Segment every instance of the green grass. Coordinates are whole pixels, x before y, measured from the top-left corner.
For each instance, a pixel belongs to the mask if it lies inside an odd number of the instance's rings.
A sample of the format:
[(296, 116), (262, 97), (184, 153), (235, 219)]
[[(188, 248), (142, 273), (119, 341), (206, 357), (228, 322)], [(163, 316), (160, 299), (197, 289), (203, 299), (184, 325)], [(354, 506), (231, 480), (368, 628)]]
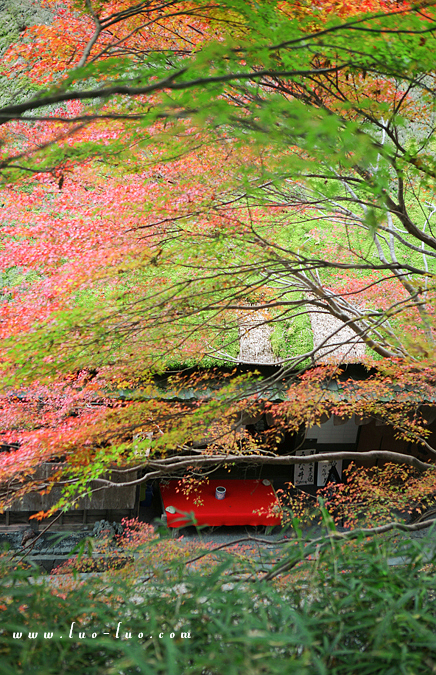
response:
[[(313, 335), (308, 314), (291, 317), (286, 317), (279, 321), (273, 324), (273, 331), (271, 335), (271, 344), (273, 351), (277, 358), (281, 359), (298, 356), (312, 350), (313, 346)], [(299, 365), (299, 368), (304, 368), (309, 362), (308, 358)]]

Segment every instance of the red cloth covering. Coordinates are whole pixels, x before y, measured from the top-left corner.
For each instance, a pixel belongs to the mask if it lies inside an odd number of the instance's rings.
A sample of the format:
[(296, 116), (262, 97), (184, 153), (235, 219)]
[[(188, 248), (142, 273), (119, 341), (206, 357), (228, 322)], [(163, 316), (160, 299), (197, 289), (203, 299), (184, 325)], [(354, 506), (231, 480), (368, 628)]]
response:
[[(187, 495), (183, 494), (182, 481), (172, 480), (165, 484), (161, 484), (160, 489), (168, 527), (182, 527), (192, 521), (188, 514), (193, 514), (197, 525), (219, 526), (224, 525), (280, 525), (281, 519), (279, 503), (272, 485), (264, 485), (262, 480), (211, 480), (198, 486)], [(226, 488), (226, 497), (219, 501), (215, 496), (216, 486), (222, 486)], [(177, 513), (171, 513), (166, 509), (171, 506), (176, 509)], [(275, 513), (271, 514), (273, 506)]]

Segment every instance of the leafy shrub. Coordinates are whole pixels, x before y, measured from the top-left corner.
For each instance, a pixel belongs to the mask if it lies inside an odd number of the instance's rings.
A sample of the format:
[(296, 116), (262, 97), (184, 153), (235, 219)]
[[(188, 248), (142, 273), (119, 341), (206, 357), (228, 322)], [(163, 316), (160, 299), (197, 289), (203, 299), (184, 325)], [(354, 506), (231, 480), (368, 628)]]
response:
[[(1, 596), (0, 673), (66, 673), (174, 675), (213, 675), (249, 673), (253, 675), (277, 675), (284, 672), (304, 675), (381, 675), (401, 673), (427, 675), (436, 663), (436, 595), (435, 556), (431, 541), (396, 537), (382, 541), (359, 536), (353, 541), (343, 541), (343, 536), (331, 529), (316, 542), (304, 542), (301, 538), (284, 544), (280, 551), (263, 551), (256, 570), (248, 574), (236, 551), (219, 559), (206, 572), (173, 561), (168, 564), (168, 573), (152, 575), (144, 580), (140, 563), (135, 576), (110, 572), (85, 578), (63, 576), (31, 578), (28, 571), (14, 569), (6, 555), (1, 560), (0, 590)], [(151, 552), (160, 542), (154, 539), (150, 543)], [(54, 633), (52, 638), (42, 637), (47, 630)], [(30, 638), (29, 632), (38, 632), (38, 637)], [(22, 632), (21, 638), (13, 637), (13, 633)]]

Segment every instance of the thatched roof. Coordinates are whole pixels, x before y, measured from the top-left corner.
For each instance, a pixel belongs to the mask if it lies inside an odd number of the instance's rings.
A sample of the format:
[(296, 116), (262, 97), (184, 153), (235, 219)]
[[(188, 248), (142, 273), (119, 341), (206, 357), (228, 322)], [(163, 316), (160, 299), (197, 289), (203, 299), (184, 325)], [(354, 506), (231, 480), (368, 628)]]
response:
[[(314, 361), (320, 363), (361, 363), (365, 356), (365, 343), (357, 337), (353, 330), (327, 312), (319, 309), (315, 309), (309, 313), (311, 328), (313, 336), (313, 346), (316, 350)], [(239, 321), (239, 341), (240, 347), (238, 359), (239, 363), (246, 363), (262, 365), (276, 364), (282, 361), (273, 352), (270, 339), (273, 328), (267, 322), (267, 318), (262, 311), (254, 310), (244, 314)], [(287, 356), (299, 356), (297, 352)]]
[(363, 361), (365, 356), (365, 343), (356, 336), (355, 332), (341, 321), (327, 312), (316, 310), (309, 313), (313, 336), (313, 347), (320, 350), (315, 353), (315, 362), (342, 363), (349, 362), (354, 363)]
[(271, 345), (270, 337), (272, 332), (271, 326), (264, 322), (267, 320), (262, 311), (252, 311), (239, 320), (239, 341), (240, 349), (238, 358), (238, 362), (258, 364), (272, 364), (276, 363), (278, 359), (274, 354)]

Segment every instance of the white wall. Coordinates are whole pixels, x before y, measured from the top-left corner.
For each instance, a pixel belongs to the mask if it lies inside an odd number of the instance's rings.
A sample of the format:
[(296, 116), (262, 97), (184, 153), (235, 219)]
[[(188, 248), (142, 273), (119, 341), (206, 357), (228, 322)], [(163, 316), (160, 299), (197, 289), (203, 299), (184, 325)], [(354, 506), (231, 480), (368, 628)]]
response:
[(315, 426), (307, 428), (306, 431), (305, 437), (309, 439), (317, 439), (318, 444), (336, 444), (355, 443), (357, 439), (358, 427), (355, 423), (354, 416), (344, 424), (336, 426), (334, 424), (334, 418), (332, 415), (330, 419), (319, 427)]

